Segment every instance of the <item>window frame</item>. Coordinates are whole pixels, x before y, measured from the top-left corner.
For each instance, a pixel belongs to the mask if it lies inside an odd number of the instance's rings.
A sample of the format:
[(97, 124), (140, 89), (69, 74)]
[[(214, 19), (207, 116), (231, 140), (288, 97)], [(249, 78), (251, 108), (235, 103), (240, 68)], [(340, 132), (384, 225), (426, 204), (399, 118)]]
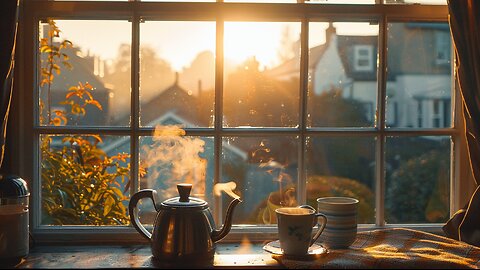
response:
[[(132, 2), (24, 1), (20, 24), (18, 51), (20, 51), (16, 75), (15, 107), (14, 132), (19, 138), (14, 144), (20, 153), (14, 155), (14, 163), (18, 165), (20, 175), (30, 181), (31, 193), (31, 229), (38, 242), (129, 242), (142, 241), (141, 236), (130, 226), (118, 227), (40, 226), (40, 205), (39, 196), (41, 187), (39, 179), (39, 151), (38, 139), (41, 134), (76, 134), (93, 133), (100, 129), (104, 135), (122, 135), (131, 136), (131, 178), (136, 180), (138, 173), (138, 137), (151, 134), (153, 128), (139, 127), (139, 78), (139, 26), (143, 19), (180, 20), (202, 20), (215, 21), (217, 29), (215, 82), (215, 121), (213, 129), (205, 128), (186, 129), (187, 135), (213, 136), (215, 141), (214, 151), (215, 161), (214, 182), (220, 178), (220, 160), (223, 136), (293, 134), (300, 136), (298, 188), (298, 202), (306, 201), (304, 164), (305, 138), (312, 135), (337, 135), (376, 136), (376, 180), (375, 203), (377, 215), (375, 225), (361, 225), (359, 230), (399, 226), (397, 224), (389, 225), (384, 222), (384, 196), (385, 190), (384, 163), (379, 161), (384, 160), (385, 138), (389, 136), (438, 135), (452, 136), (452, 155), (450, 193), (450, 214), (461, 207), (466, 200), (465, 184), (459, 182), (468, 168), (464, 139), (461, 135), (462, 122), (454, 115), (461, 115), (459, 94), (452, 75), (452, 124), (452, 128), (426, 129), (388, 128), (385, 123), (386, 87), (387, 78), (386, 69), (387, 27), (390, 22), (424, 21), (433, 22), (447, 22), (448, 11), (446, 6), (428, 5), (387, 5), (383, 4), (367, 5), (342, 4), (326, 5), (301, 3), (297, 4), (243, 3), (214, 3)], [(37, 99), (35, 62), (37, 58), (38, 20), (51, 16), (57, 19), (75, 19), (128, 20), (132, 22), (132, 70), (131, 127), (103, 127), (99, 128), (79, 127), (54, 127), (36, 126), (35, 111)], [(302, 30), (301, 39), (300, 96), (300, 128), (254, 128), (246, 130), (222, 127), (223, 55), (223, 21), (300, 21)], [(307, 128), (306, 113), (306, 92), (301, 90), (308, 87), (308, 21), (334, 21), (375, 21), (379, 23), (378, 63), (377, 76), (378, 89), (375, 127), (358, 129)], [(250, 241), (272, 239), (276, 237), (276, 227), (234, 226), (226, 240), (238, 241), (248, 234)], [(439, 232), (442, 224), (403, 224), (400, 226)], [(222, 225), (222, 213), (214, 213), (218, 225)], [(139, 187), (135, 181), (131, 192), (137, 191)]]

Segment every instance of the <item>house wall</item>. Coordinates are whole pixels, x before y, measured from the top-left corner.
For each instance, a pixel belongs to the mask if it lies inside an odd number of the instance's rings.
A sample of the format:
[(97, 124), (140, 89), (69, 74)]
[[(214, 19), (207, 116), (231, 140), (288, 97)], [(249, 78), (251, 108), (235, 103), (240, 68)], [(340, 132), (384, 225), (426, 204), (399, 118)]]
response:
[(342, 64), (339, 54), (337, 44), (337, 38), (336, 34), (331, 36), (331, 41), (328, 46), (323, 55), (320, 59), (315, 66), (313, 71), (308, 71), (311, 75), (313, 72), (312, 81), (314, 94), (318, 95), (325, 91), (331, 90), (332, 86), (342, 88), (347, 81), (345, 70)]

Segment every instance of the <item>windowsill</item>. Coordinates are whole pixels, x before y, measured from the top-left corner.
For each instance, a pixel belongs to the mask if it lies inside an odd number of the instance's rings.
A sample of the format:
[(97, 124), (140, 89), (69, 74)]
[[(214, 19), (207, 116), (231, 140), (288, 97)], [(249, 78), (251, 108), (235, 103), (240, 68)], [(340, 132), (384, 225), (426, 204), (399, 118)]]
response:
[[(27, 268), (49, 269), (54, 268), (83, 268), (162, 268), (166, 267), (173, 268), (180, 266), (178, 264), (172, 265), (164, 264), (154, 261), (151, 252), (150, 245), (126, 245), (122, 246), (80, 245), (71, 246), (61, 245), (49, 246), (46, 245), (42, 246), (37, 246), (31, 249), (29, 255), (15, 266), (20, 269)], [(272, 258), (270, 254), (262, 249), (263, 244), (250, 244), (246, 245), (226, 243), (217, 244), (217, 248), (213, 263), (197, 266), (203, 268), (268, 268), (283, 268), (280, 264)], [(182, 268), (187, 268), (196, 267), (196, 265), (182, 265)]]

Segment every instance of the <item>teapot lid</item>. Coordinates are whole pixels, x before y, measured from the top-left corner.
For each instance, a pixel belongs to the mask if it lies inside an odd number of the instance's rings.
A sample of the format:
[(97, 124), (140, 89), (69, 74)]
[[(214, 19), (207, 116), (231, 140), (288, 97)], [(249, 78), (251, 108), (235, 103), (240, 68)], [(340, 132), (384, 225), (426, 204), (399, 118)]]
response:
[(209, 206), (207, 202), (201, 199), (193, 197), (189, 197), (192, 188), (192, 184), (182, 183), (181, 184), (177, 184), (177, 188), (179, 195), (179, 197), (175, 197), (170, 199), (165, 200), (162, 204), (163, 206), (170, 207), (185, 207), (192, 208)]

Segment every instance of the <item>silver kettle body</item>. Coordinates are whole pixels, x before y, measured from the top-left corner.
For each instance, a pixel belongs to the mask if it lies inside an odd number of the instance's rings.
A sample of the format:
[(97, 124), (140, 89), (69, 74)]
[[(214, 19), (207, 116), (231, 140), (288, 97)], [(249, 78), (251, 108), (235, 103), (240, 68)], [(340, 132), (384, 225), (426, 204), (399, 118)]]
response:
[[(142, 190), (134, 194), (129, 203), (129, 210), (131, 223), (140, 234), (150, 241), (152, 254), (156, 260), (170, 262), (205, 261), (212, 260), (215, 253), (215, 243), (225, 237), (231, 229), (232, 219), (232, 214), (235, 207), (241, 200), (236, 198), (231, 202), (227, 210), (224, 224), (220, 230), (216, 229), (215, 223), (211, 212), (207, 202), (200, 199), (189, 196), (192, 186), (189, 184), (179, 184), (177, 187), (180, 196), (169, 199), (159, 204), (155, 204), (156, 191), (151, 189)], [(144, 198), (150, 198), (154, 203), (157, 214), (153, 226), (153, 230), (151, 234), (139, 221), (136, 209), (139, 200)]]

